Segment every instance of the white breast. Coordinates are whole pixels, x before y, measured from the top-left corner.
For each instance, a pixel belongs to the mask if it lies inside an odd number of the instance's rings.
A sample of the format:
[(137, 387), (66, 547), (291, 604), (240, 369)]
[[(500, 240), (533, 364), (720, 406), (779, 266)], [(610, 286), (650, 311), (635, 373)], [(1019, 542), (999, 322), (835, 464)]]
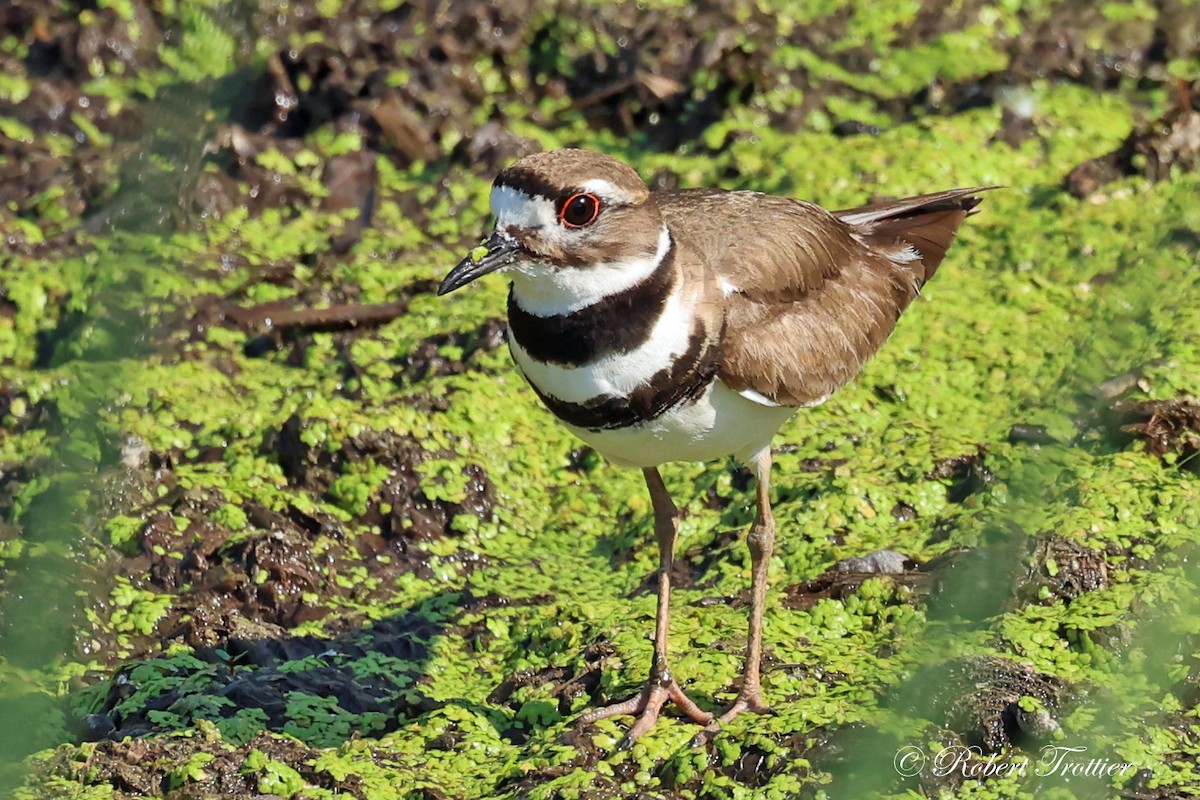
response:
[(613, 430), (589, 431), (566, 425), (570, 430), (615, 464), (628, 467), (648, 467), (674, 461), (707, 461), (733, 455), (745, 464), (754, 453), (768, 445), (774, 435), (797, 409), (786, 407), (767, 407), (747, 399), (716, 380), (700, 398), (672, 409), (645, 425)]

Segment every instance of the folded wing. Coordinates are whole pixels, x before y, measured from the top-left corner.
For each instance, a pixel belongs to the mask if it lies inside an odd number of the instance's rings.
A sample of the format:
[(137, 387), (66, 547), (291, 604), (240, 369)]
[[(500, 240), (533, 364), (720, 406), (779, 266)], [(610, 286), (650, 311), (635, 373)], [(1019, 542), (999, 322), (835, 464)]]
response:
[[(952, 190), (830, 213), (803, 201), (745, 193), (675, 193), (660, 204), (666, 218), (689, 216), (688, 233), (703, 228), (693, 242), (717, 273), (724, 294), (725, 320), (719, 376), (727, 386), (760, 403), (793, 406), (816, 405), (854, 377), (892, 332), (899, 317), (941, 263), (962, 221), (972, 213), (984, 188)], [(722, 225), (745, 224), (745, 206), (752, 203), (756, 228), (752, 236), (732, 235)], [(700, 226), (697, 214), (705, 215), (710, 224)]]

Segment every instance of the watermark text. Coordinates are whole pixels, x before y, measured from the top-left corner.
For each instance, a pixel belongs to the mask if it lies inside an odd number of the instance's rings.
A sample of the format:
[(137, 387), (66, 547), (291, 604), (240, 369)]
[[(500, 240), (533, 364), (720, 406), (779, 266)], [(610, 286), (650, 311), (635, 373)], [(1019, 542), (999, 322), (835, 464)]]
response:
[(929, 754), (915, 744), (899, 748), (893, 762), (897, 773), (904, 777), (914, 777), (922, 774), (937, 777), (959, 776), (976, 780), (1013, 774), (1023, 777), (1084, 776), (1107, 778), (1125, 775), (1136, 768), (1133, 764), (1104, 757), (1089, 757), (1085, 746), (1045, 745), (1035, 758), (992, 753), (985, 755), (981, 747), (973, 746), (948, 746)]

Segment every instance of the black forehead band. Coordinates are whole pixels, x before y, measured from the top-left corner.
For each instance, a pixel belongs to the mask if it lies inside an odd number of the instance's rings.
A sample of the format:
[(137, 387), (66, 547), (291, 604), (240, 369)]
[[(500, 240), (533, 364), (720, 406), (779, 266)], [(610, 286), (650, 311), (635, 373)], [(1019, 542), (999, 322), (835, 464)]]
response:
[(559, 200), (563, 193), (560, 187), (555, 187), (530, 170), (518, 168), (509, 168), (500, 174), (494, 181), (494, 187), (507, 187), (521, 192), (531, 197), (538, 196), (553, 200)]

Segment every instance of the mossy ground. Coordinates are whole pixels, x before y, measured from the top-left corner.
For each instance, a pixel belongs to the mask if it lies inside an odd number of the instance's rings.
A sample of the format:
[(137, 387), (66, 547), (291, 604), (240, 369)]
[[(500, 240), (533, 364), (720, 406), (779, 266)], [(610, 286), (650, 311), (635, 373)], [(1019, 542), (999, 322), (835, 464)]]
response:
[[(1078, 200), (1061, 188), (1072, 167), (1115, 151), (1138, 123), (1159, 118), (1174, 100), (1172, 75), (1196, 78), (1196, 54), (1176, 42), (1194, 4), (1109, 4), (1054, 42), (1088, 42), (1074, 63), (1055, 50), (1037, 75), (1023, 35), (1080, 11), (1070, 5), (863, 3), (804, 9), (729, 3), (692, 20), (665, 3), (640, 11), (655, 33), (685, 30), (713, 51), (688, 73), (658, 39), (646, 43), (686, 91), (668, 106), (626, 62), (639, 14), (596, 4), (502, 8), (488, 53), (447, 21), (371, 3), (298, 5), (297, 22), (244, 29), (215, 3), (106, 3), (77, 17), (56, 7), (3, 40), (4, 162), (75, 164), (0, 210), (10, 249), (0, 256), (0, 461), (4, 752), (25, 762), (0, 776), (22, 799), (163, 796), (647, 798), (945, 796), (992, 797), (1174, 796), (1200, 791), (1195, 551), (1200, 529), (1200, 480), (1186, 448), (1160, 455), (1112, 423), (1111, 401), (1196, 395), (1200, 363), (1200, 176), (1181, 165), (1158, 183), (1127, 175)], [(574, 729), (582, 710), (635, 692), (647, 674), (656, 558), (642, 477), (604, 464), (553, 422), (521, 380), (495, 335), (507, 290), (497, 278), (445, 299), (431, 289), (487, 227), (488, 159), (522, 142), (604, 148), (664, 183), (748, 188), (806, 197), (832, 207), (958, 185), (1003, 184), (968, 222), (939, 273), (859, 380), (782, 430), (772, 493), (780, 532), (767, 617), (765, 694), (776, 714), (738, 717), (707, 749), (691, 749), (692, 724), (668, 717), (629, 751), (615, 750), (627, 720)], [(733, 464), (678, 464), (665, 469), (666, 483), (685, 512), (671, 638), (674, 670), (706, 707), (731, 700), (742, 660), (749, 562), (740, 534), (753, 514), (745, 474)], [(439, 30), (446, 77), (391, 70), (400, 110), (367, 128), (312, 110), (338, 57), (320, 49), (314, 31), (361, 27), (390, 15), (412, 30), (394, 53), (419, 64)], [(34, 70), (54, 26), (97, 22), (134, 42), (174, 30), (134, 66), (117, 67), (133, 48), (99, 52), (75, 78), (99, 121), (78, 110), (69, 130), (37, 131), (30, 102), (63, 74)], [(922, 775), (903, 780), (893, 764), (899, 750), (976, 744), (997, 724), (1001, 762), (1019, 764), (1051, 744), (1134, 766), (1112, 777)], [(926, 573), (866, 577), (824, 594), (813, 588), (838, 561), (886, 548), (930, 566)], [(303, 132), (254, 117), (237, 98), (284, 73), (308, 117)], [(361, 327), (282, 322), (288, 312), (393, 302), (404, 312)], [(427, 104), (459, 86), (461, 131), (421, 125), (404, 103)], [(373, 199), (333, 180), (369, 151)], [(1093, 51), (1135, 61), (1137, 76), (1096, 75)], [(1166, 57), (1144, 64), (1130, 54), (1164, 28)], [(1054, 720), (1032, 732), (1013, 723), (1016, 708)], [(478, 135), (492, 116), (505, 122), (493, 148)], [(587, 81), (619, 87), (590, 101)], [(969, 102), (969, 86), (991, 87), (987, 102)], [(1044, 427), (1034, 441), (1011, 433), (1019, 425)], [(132, 134), (115, 122), (139, 108)], [(278, 60), (290, 46), (311, 59)]]

